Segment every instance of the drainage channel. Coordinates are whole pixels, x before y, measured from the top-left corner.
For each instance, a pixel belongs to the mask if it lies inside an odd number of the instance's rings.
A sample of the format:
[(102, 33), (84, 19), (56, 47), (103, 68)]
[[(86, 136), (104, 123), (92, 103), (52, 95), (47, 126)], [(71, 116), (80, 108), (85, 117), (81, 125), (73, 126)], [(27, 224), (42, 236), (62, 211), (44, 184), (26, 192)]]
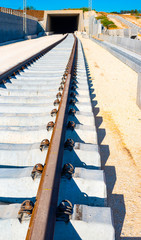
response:
[[(115, 238), (111, 209), (107, 205), (107, 193), (104, 173), (101, 169), (101, 163), (99, 150), (97, 140), (97, 135), (91, 100), (92, 92), (90, 81), (87, 74), (86, 67), (86, 62), (81, 44), (79, 40), (74, 39), (73, 35), (69, 35), (66, 39), (52, 50), (18, 75), (12, 78), (0, 88), (0, 106), (2, 110), (0, 116), (0, 151), (1, 155), (0, 162), (0, 187), (1, 191), (0, 196), (0, 226), (1, 234), (0, 239), (26, 239), (41, 240), (45, 239), (64, 240), (69, 239), (82, 240), (114, 240)], [(65, 75), (63, 73), (66, 66)]]

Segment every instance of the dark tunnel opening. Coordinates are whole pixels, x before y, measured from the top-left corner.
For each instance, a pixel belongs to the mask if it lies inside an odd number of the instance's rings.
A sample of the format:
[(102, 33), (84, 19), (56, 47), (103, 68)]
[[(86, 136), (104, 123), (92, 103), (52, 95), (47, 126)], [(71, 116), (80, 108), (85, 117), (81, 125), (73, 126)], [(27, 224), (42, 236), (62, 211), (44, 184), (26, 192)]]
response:
[(71, 33), (77, 30), (78, 30), (78, 16), (51, 16), (50, 19), (50, 31), (56, 33), (54, 34), (67, 33)]

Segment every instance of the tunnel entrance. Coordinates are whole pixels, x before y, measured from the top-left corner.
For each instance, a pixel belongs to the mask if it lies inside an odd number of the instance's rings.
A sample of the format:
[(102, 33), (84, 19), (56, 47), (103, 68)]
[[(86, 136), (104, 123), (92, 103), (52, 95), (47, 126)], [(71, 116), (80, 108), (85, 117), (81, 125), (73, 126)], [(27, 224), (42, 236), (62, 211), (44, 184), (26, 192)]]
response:
[(77, 30), (78, 30), (78, 16), (50, 16), (50, 31), (55, 33), (56, 34), (67, 33), (71, 33)]

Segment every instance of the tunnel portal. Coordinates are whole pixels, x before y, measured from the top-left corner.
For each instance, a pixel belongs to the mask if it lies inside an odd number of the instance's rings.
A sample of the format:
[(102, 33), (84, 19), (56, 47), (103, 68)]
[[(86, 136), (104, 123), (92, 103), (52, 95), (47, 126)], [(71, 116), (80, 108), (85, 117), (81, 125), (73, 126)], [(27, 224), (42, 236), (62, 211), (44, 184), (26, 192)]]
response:
[(54, 34), (67, 33), (71, 33), (77, 30), (78, 28), (78, 16), (51, 16), (50, 19), (50, 31), (56, 33)]

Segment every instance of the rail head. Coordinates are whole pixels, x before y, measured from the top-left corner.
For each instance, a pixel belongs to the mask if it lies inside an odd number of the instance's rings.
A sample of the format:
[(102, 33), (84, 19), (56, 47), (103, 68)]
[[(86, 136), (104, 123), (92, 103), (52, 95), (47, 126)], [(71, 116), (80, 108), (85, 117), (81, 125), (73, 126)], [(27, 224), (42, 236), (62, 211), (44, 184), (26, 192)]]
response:
[(64, 149), (65, 133), (66, 123), (67, 117), (67, 113), (66, 111), (68, 103), (68, 97), (70, 84), (71, 76), (77, 43), (77, 40), (75, 36), (74, 44), (71, 55), (68, 73), (65, 85), (56, 119), (55, 127), (54, 127), (50, 143), (47, 155), (45, 162), (45, 166), (43, 172), (38, 190), (36, 201), (30, 222), (26, 238), (26, 240), (34, 240), (38, 239), (42, 240), (47, 239), (52, 240), (54, 232), (56, 216), (56, 210), (58, 197), (61, 174), (62, 162)]

